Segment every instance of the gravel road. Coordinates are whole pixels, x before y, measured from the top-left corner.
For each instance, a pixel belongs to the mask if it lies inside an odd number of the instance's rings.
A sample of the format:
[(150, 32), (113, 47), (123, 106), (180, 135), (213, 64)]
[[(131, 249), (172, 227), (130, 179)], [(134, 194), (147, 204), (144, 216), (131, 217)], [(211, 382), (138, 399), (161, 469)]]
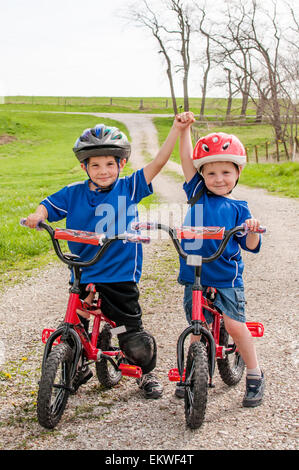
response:
[[(54, 431), (48, 431), (40, 427), (36, 419), (36, 399), (43, 346), (39, 338), (44, 327), (56, 327), (63, 317), (68, 293), (67, 285), (68, 271), (64, 266), (54, 263), (17, 286), (8, 288), (1, 294), (0, 311), (0, 449), (11, 450), (159, 450), (186, 451), (207, 450), (298, 450), (298, 372), (299, 350), (297, 337), (298, 325), (298, 234), (298, 201), (271, 195), (262, 190), (245, 188), (239, 185), (235, 192), (238, 198), (248, 200), (253, 213), (268, 228), (260, 255), (244, 254), (246, 263), (245, 278), (247, 297), (247, 320), (261, 321), (265, 328), (264, 337), (256, 340), (259, 360), (267, 378), (264, 405), (254, 409), (241, 408), (245, 385), (245, 378), (235, 387), (230, 388), (222, 382), (216, 371), (215, 388), (210, 389), (205, 422), (200, 429), (193, 431), (185, 427), (183, 402), (173, 396), (174, 384), (168, 381), (168, 370), (176, 365), (176, 340), (182, 329), (186, 327), (182, 305), (182, 289), (176, 282), (178, 268), (177, 255), (168, 240), (154, 240), (144, 250), (144, 273), (140, 284), (145, 327), (155, 335), (158, 345), (158, 364), (156, 370), (164, 386), (164, 396), (158, 400), (147, 400), (142, 397), (134, 379), (125, 378), (112, 391), (102, 390), (95, 377), (70, 398), (63, 418)], [(157, 148), (157, 135), (150, 116), (113, 114), (113, 118), (124, 122), (129, 130), (133, 141), (132, 164), (138, 168), (145, 163), (140, 157), (143, 150), (153, 155)], [(171, 195), (178, 203), (185, 200), (180, 184), (163, 172), (154, 182), (154, 189), (166, 203)], [(181, 172), (176, 165), (170, 163), (169, 170)], [(162, 218), (168, 216), (162, 211)]]

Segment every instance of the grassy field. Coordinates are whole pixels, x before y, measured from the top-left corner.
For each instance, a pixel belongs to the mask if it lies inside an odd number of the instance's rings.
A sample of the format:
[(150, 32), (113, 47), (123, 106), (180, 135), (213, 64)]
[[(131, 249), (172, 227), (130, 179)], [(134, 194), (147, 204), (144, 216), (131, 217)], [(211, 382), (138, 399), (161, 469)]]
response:
[[(237, 126), (239, 125), (230, 126), (219, 124), (214, 124), (208, 123), (200, 125), (196, 123), (193, 127), (195, 141), (201, 136), (205, 135), (211, 132), (223, 132), (235, 134), (242, 142), (246, 148), (248, 156), (249, 163), (256, 162), (255, 151), (255, 146), (258, 146), (258, 152), (261, 160), (265, 160), (266, 153), (265, 148), (265, 143), (268, 142), (269, 156), (274, 157), (276, 151), (276, 147), (273, 135), (273, 131), (271, 126), (266, 124), (254, 125), (256, 124), (249, 124), (245, 126)], [(173, 118), (167, 117), (168, 118), (158, 117), (154, 118), (154, 122), (159, 132), (159, 140), (161, 144), (165, 139), (173, 122)], [(180, 161), (179, 156), (178, 147), (177, 145), (173, 157), (173, 159), (178, 162)], [(284, 150), (281, 143), (280, 148), (282, 160), (286, 158)]]
[[(19, 220), (35, 210), (40, 201), (48, 195), (58, 190), (67, 184), (87, 178), (71, 150), (76, 137), (86, 128), (95, 125), (98, 121), (97, 117), (75, 115), (24, 113), (6, 113), (0, 112), (0, 135), (9, 136), (12, 141), (0, 146), (0, 211), (1, 215), (0, 232), (0, 271), (2, 283), (21, 272), (32, 269), (43, 264), (55, 258), (51, 251), (49, 255), (50, 241), (46, 233), (37, 232), (19, 226)], [(116, 125), (128, 134), (127, 128), (119, 122), (107, 120), (107, 124)], [(146, 199), (145, 205), (158, 201), (154, 195)], [(123, 175), (131, 173), (132, 169), (128, 163), (125, 168)], [(63, 226), (63, 222), (59, 222), (58, 226)]]
[[(200, 135), (205, 135), (211, 132), (215, 132), (220, 131), (235, 134), (243, 143), (248, 150), (249, 157), (249, 161), (241, 175), (240, 183), (253, 187), (260, 187), (283, 196), (299, 198), (299, 162), (283, 161), (279, 163), (264, 163), (258, 164), (254, 163), (254, 155), (251, 155), (256, 144), (261, 148), (264, 142), (273, 140), (272, 130), (269, 125), (252, 126), (254, 125), (229, 127), (220, 125), (207, 127), (206, 125), (197, 128)], [(154, 122), (158, 130), (159, 140), (160, 144), (165, 140), (174, 119), (169, 118), (154, 118)], [(180, 164), (178, 144), (177, 143), (172, 156), (173, 160)]]
[[(150, 97), (151, 98), (95, 97), (54, 97), (38, 96), (34, 97), (26, 96), (11, 96), (5, 98), (5, 104), (0, 107), (9, 110), (33, 110), (37, 111), (41, 110), (64, 111), (99, 112), (119, 112), (123, 113), (128, 112), (140, 113), (145, 112), (149, 113), (172, 114), (172, 102), (170, 98)], [(226, 114), (226, 99), (220, 98), (207, 98), (206, 103), (205, 116), (213, 120), (217, 115), (219, 119)], [(201, 98), (190, 98), (190, 110), (196, 114), (200, 114)], [(236, 117), (240, 114), (241, 108), (241, 100), (237, 98), (233, 100), (232, 115)], [(255, 116), (255, 106), (250, 102), (247, 111), (248, 116)], [(177, 98), (177, 107), (183, 107), (183, 98)]]
[[(43, 198), (72, 182), (85, 179), (85, 175), (81, 169), (72, 151), (75, 138), (87, 127), (93, 126), (98, 122), (98, 118), (92, 116), (21, 112), (4, 111), (8, 107), (0, 105), (0, 137), (6, 136), (5, 145), (0, 145), (0, 174), (1, 178), (0, 209), (1, 216), (0, 231), (0, 272), (3, 287), (10, 280), (16, 281), (26, 273), (30, 274), (32, 270), (56, 259), (50, 248), (50, 243), (47, 234), (25, 229), (19, 226), (19, 219), (32, 212)], [(299, 162), (285, 162), (278, 164), (248, 164), (242, 174), (241, 183), (251, 186), (264, 188), (284, 196), (299, 198)], [(233, 132), (237, 134), (247, 147), (252, 147), (264, 139), (272, 137), (270, 126), (248, 127), (233, 127)], [(158, 130), (160, 142), (164, 140), (172, 124), (172, 118), (164, 117), (153, 120)], [(220, 130), (220, 127), (213, 127), (206, 125), (198, 131), (205, 134), (214, 129)], [(106, 121), (112, 125), (116, 125), (128, 134), (127, 129), (121, 123), (111, 120)], [(146, 205), (159, 202), (154, 194), (146, 199)], [(178, 145), (171, 157), (179, 163)], [(132, 168), (127, 164), (124, 175), (132, 172)], [(231, 128), (222, 127), (221, 130), (232, 132)]]

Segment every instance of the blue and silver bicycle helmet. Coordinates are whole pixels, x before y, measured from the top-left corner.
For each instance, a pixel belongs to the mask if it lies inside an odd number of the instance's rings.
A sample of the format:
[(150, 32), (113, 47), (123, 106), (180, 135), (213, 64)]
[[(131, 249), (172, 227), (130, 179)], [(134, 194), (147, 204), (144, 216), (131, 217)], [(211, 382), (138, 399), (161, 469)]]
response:
[(114, 156), (120, 159), (125, 159), (128, 161), (131, 151), (131, 146), (125, 134), (115, 127), (110, 127), (103, 124), (99, 124), (92, 128), (85, 129), (81, 136), (76, 141), (73, 150), (80, 163), (84, 163), (89, 157), (96, 156)]

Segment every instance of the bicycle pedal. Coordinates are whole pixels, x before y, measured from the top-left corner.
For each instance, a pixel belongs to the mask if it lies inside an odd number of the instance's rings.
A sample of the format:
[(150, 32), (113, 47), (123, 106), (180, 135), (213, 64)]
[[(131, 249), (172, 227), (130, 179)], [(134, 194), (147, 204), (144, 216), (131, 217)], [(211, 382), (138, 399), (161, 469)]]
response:
[[(47, 328), (42, 331), (42, 341), (45, 345), (46, 344), (48, 340), (51, 335), (51, 334), (55, 332), (55, 331), (56, 330)], [(54, 346), (60, 343), (60, 338), (62, 337), (58, 337), (53, 343), (53, 347)]]
[[(168, 377), (170, 381), (180, 382), (181, 381), (181, 377), (177, 368), (173, 368), (175, 369), (171, 369), (168, 374)], [(183, 373), (182, 380), (183, 381), (185, 381), (185, 368)]]
[(253, 337), (262, 337), (264, 333), (264, 327), (262, 323), (258, 322), (246, 322), (246, 325), (248, 329)]
[(121, 372), (123, 376), (128, 376), (137, 378), (141, 378), (142, 374), (142, 369), (138, 366), (122, 363), (120, 364), (119, 365), (119, 369)]

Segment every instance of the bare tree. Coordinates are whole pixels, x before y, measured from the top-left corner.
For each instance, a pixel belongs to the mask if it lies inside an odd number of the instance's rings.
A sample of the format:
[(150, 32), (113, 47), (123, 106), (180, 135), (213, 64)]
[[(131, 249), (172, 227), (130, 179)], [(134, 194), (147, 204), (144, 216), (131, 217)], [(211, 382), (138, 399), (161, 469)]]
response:
[(210, 47), (211, 41), (211, 34), (209, 30), (204, 27), (204, 24), (206, 16), (206, 6), (201, 7), (196, 3), (197, 8), (200, 13), (199, 22), (198, 26), (195, 26), (195, 29), (198, 29), (205, 38), (206, 42), (204, 58), (204, 65), (203, 80), (201, 88), (202, 90), (202, 95), (200, 113), (200, 118), (203, 118), (204, 115), (206, 99), (208, 83), (208, 78), (211, 67), (211, 61), (212, 63)]
[[(131, 6), (129, 19), (136, 24), (146, 28), (150, 31), (157, 41), (159, 46), (159, 53), (163, 54), (167, 67), (167, 75), (170, 87), (171, 94), (174, 112), (177, 113), (177, 106), (174, 87), (173, 70), (177, 72), (182, 72), (183, 77), (182, 81), (183, 85), (184, 105), (184, 110), (189, 111), (189, 100), (188, 85), (190, 66), (190, 40), (191, 32), (190, 9), (188, 0), (166, 0), (158, 6), (150, 3), (150, 0), (143, 0)], [(163, 10), (163, 14), (159, 8), (162, 4)]]
[(284, 127), (281, 112), (281, 99), (284, 94), (281, 68), (282, 44), (284, 40), (280, 26), (277, 10), (277, 0), (272, 0), (272, 9), (265, 11), (259, 6), (257, 0), (241, 0), (236, 3), (230, 2), (226, 8), (227, 25), (225, 31), (213, 36), (213, 40), (217, 45), (223, 59), (240, 71), (243, 83), (242, 87), (243, 101), (244, 106), (241, 112), (244, 114), (246, 102), (249, 96), (257, 102), (257, 97), (261, 100), (264, 111), (268, 116), (278, 140), (283, 140), (286, 127)]
[[(233, 97), (239, 93), (240, 91), (240, 86), (238, 83), (237, 87), (234, 83), (232, 76), (232, 70), (229, 68), (224, 67), (224, 69), (227, 74), (227, 79), (226, 81), (228, 89), (227, 107), (226, 110), (226, 120), (229, 120), (231, 116)], [(240, 78), (241, 77), (237, 77), (237, 81), (239, 84)]]
[(211, 36), (211, 40), (214, 44), (215, 48), (213, 52), (214, 60), (218, 65), (222, 64), (223, 69), (227, 74), (227, 70), (231, 70), (230, 77), (232, 81), (234, 76), (235, 85), (242, 97), (242, 102), (240, 115), (245, 118), (250, 93), (251, 77), (248, 72), (249, 68), (249, 51), (244, 37), (242, 31), (242, 26), (244, 22), (246, 13), (240, 2), (237, 9), (233, 3), (228, 3), (221, 19), (222, 25), (218, 27), (218, 31), (215, 30), (218, 25), (214, 26), (214, 32)]
[(130, 12), (129, 20), (148, 29), (152, 34), (157, 41), (159, 46), (159, 51), (164, 57), (166, 64), (166, 73), (168, 78), (174, 114), (177, 114), (178, 110), (177, 105), (174, 84), (173, 78), (172, 61), (168, 49), (167, 41), (163, 34), (164, 30), (164, 26), (161, 25), (158, 18), (158, 14), (152, 9), (147, 0), (142, 0), (143, 9), (141, 9), (139, 1), (137, 5), (130, 8)]
[(183, 83), (184, 105), (184, 110), (189, 112), (189, 101), (188, 84), (188, 80), (190, 68), (190, 46), (191, 24), (188, 7), (184, 6), (182, 0), (170, 0), (169, 5), (169, 9), (175, 13), (177, 19), (177, 23), (178, 29), (170, 30), (166, 28), (164, 29), (170, 34), (176, 34), (179, 38), (179, 51), (181, 58), (181, 65), (177, 66), (177, 70), (183, 72)]

